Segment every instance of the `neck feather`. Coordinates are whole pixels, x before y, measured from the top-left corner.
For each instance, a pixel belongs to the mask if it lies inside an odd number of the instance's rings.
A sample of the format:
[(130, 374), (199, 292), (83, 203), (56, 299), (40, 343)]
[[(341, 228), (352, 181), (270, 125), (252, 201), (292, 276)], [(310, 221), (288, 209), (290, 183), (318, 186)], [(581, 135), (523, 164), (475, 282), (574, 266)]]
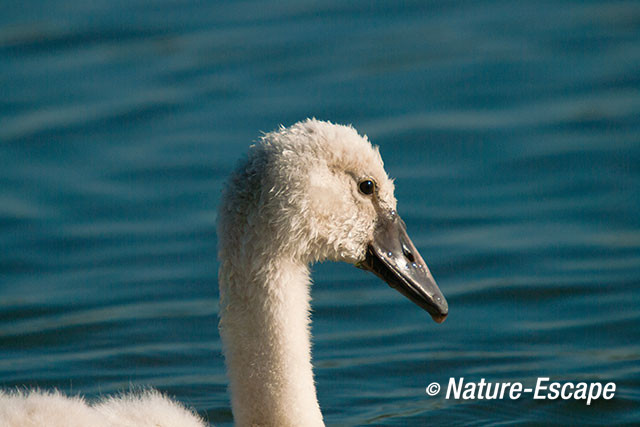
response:
[(309, 272), (306, 264), (277, 259), (271, 261), (269, 266), (255, 271), (244, 271), (240, 268), (234, 268), (231, 261), (223, 262), (219, 279), (221, 295), (220, 328), (230, 380), (234, 418), (237, 426), (323, 426), (323, 422), (315, 391), (311, 360), (309, 304)]

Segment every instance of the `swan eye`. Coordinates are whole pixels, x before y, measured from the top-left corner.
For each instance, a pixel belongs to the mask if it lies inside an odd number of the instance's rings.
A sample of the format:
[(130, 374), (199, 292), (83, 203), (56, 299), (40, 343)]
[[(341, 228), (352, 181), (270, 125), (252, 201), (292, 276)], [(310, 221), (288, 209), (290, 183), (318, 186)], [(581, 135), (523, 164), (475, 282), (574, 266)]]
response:
[(360, 192), (366, 195), (370, 195), (373, 194), (375, 187), (375, 182), (371, 180), (364, 180), (359, 183), (359, 188)]

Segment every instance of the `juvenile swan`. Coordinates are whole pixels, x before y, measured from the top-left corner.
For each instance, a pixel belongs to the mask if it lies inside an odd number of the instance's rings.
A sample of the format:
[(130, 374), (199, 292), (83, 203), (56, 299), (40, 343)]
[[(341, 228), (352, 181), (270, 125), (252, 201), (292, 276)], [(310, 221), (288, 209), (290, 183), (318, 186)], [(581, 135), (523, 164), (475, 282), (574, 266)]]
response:
[[(340, 260), (373, 272), (431, 314), (435, 321), (442, 322), (448, 314), (448, 306), (422, 258), (407, 235), (405, 225), (396, 212), (393, 183), (386, 175), (378, 150), (352, 128), (315, 120), (307, 120), (263, 136), (231, 178), (223, 197), (218, 224), (219, 243), (220, 328), (229, 375), (234, 417), (237, 426), (324, 426), (316, 395), (311, 360), (309, 305), (309, 264), (323, 260)], [(199, 417), (154, 391), (108, 398), (90, 405), (81, 398), (37, 391), (8, 393), (0, 391), (0, 426), (40, 427), (45, 426), (118, 426), (189, 427), (206, 425)]]
[(425, 263), (407, 235), (405, 225), (396, 212), (393, 182), (387, 176), (378, 150), (352, 128), (315, 120), (307, 120), (262, 136), (259, 144), (251, 147), (247, 160), (235, 171), (223, 197), (218, 224), (220, 270), (219, 279), (221, 305), (220, 328), (229, 375), (234, 417), (238, 426), (324, 426), (316, 395), (311, 360), (309, 305), (309, 265), (317, 261), (330, 260), (343, 261), (373, 272), (431, 314), (435, 321), (442, 322), (448, 313), (448, 306)]

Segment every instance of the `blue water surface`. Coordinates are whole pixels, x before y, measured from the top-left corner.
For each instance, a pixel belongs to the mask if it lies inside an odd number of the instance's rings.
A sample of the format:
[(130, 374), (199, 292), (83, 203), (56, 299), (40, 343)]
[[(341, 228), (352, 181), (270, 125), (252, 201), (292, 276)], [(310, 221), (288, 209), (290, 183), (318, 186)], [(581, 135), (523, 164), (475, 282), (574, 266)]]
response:
[[(250, 144), (263, 132), (312, 116), (354, 126), (379, 145), (389, 174), (395, 177), (400, 214), (449, 301), (451, 315), (443, 325), (435, 325), (424, 312), (371, 274), (332, 262), (314, 266), (313, 307), (314, 358), (319, 400), (328, 425), (521, 424), (612, 424), (640, 422), (640, 3), (631, 1), (279, 1), (26, 1), (0, 3), (0, 386), (53, 388), (94, 397), (144, 385), (156, 387), (193, 407), (215, 426), (232, 424), (217, 318), (216, 212), (224, 180)], [(616, 382), (615, 399), (592, 402), (556, 400), (453, 400), (425, 395), (425, 387), (435, 380), (444, 386), (450, 377), (532, 385), (541, 375), (557, 381)]]

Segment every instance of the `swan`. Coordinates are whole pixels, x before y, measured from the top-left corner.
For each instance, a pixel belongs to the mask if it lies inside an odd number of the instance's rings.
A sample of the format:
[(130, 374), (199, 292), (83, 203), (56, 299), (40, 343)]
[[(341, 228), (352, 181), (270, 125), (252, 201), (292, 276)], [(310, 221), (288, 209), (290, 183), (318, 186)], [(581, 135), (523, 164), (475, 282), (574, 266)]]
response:
[[(393, 182), (387, 175), (378, 149), (352, 127), (313, 119), (308, 119), (263, 135), (233, 173), (223, 193), (218, 218), (218, 239), (220, 304), (219, 327), (228, 374), (233, 415), (237, 426), (324, 426), (316, 394), (311, 358), (310, 309), (310, 264), (326, 260), (342, 261), (372, 272), (424, 309), (440, 324), (448, 315), (448, 305), (423, 259), (408, 236), (405, 224), (397, 213)], [(30, 391), (0, 392), (0, 426), (35, 426), (204, 426), (205, 422), (193, 412), (153, 390), (135, 394), (125, 394), (89, 404), (82, 397), (66, 397), (59, 392)]]
[(247, 158), (234, 173), (223, 196), (218, 220), (219, 254), (220, 319), (219, 326), (228, 371), (234, 418), (238, 426), (324, 426), (316, 394), (311, 361), (309, 265), (323, 260), (343, 261), (373, 272), (431, 314), (434, 320), (441, 323), (448, 314), (448, 306), (424, 261), (407, 235), (405, 224), (397, 214), (393, 182), (387, 175), (378, 149), (352, 127), (309, 119), (264, 135), (258, 144), (251, 147)]

